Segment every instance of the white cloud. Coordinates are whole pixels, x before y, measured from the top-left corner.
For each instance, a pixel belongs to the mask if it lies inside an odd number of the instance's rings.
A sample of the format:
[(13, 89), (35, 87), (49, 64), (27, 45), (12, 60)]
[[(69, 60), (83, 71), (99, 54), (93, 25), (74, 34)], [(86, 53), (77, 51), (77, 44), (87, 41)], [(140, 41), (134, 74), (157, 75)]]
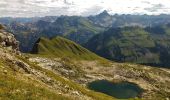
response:
[(63, 15), (81, 15), (85, 16), (99, 13), (104, 10), (105, 10), (109, 11), (110, 14), (118, 13), (123, 14), (132, 14), (136, 13), (141, 14), (159, 14), (161, 13), (170, 14), (170, 0), (0, 0), (0, 16), (5, 16), (20, 17), (25, 16), (23, 17), (40, 16), (47, 16), (54, 15), (52, 16)]

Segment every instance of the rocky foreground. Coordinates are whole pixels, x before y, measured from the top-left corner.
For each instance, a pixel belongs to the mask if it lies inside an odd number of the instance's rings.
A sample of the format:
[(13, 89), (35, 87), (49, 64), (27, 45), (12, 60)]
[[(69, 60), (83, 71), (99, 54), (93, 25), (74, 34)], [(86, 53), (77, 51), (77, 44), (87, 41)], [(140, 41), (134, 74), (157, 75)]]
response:
[(146, 99), (150, 99), (157, 100), (166, 99), (168, 100), (170, 95), (170, 85), (169, 87), (170, 81), (170, 70), (168, 69), (159, 68), (155, 68), (147, 66), (138, 65), (130, 64), (110, 63), (106, 65), (107, 64), (104, 65), (99, 62), (95, 61), (68, 61), (64, 61), (61, 59), (54, 58), (56, 59), (38, 57), (32, 58), (32, 57), (28, 60), (37, 64), (43, 68), (50, 70), (57, 74), (61, 74), (59, 75), (64, 76), (68, 79), (70, 79), (84, 86), (89, 83), (96, 80), (109, 80), (114, 82), (119, 81), (126, 81), (138, 84), (143, 90), (144, 88), (144, 92), (141, 96), (141, 98)]

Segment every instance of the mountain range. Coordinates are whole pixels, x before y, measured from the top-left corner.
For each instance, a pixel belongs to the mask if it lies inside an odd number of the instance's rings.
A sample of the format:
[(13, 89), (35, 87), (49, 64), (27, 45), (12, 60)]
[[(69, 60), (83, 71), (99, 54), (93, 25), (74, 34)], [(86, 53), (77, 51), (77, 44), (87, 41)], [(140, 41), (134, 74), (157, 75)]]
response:
[(162, 14), (163, 15), (120, 15), (116, 14), (111, 16), (107, 11), (103, 11), (103, 12), (97, 15), (85, 17), (79, 16), (53, 16), (30, 18), (0, 18), (0, 22), (4, 24), (7, 31), (13, 33), (18, 41), (20, 41), (20, 50), (23, 52), (30, 52), (36, 42), (39, 38), (44, 37), (50, 39), (54, 37), (59, 36), (64, 37), (73, 41), (87, 48), (103, 57), (108, 58), (106, 59), (122, 62), (131, 62), (159, 66), (164, 66), (168, 67), (169, 57), (169, 24), (170, 16)]

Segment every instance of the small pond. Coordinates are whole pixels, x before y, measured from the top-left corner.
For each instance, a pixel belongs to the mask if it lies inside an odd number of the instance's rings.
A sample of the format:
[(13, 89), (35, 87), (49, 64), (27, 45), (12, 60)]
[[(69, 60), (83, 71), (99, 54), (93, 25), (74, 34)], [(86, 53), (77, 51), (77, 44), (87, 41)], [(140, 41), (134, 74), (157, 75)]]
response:
[(88, 88), (95, 91), (104, 93), (105, 94), (112, 96), (119, 99), (125, 99), (138, 97), (143, 91), (143, 89), (142, 89), (136, 84), (128, 82), (121, 82), (115, 83), (105, 80), (96, 80), (98, 81), (94, 81), (88, 84)]

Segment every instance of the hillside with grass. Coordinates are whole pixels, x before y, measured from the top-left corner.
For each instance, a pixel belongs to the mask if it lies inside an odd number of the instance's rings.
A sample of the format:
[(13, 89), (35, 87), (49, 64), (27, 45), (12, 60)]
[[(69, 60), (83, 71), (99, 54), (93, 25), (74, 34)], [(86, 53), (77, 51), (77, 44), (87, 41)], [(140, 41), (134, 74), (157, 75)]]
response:
[(168, 62), (169, 62), (170, 53), (169, 52), (169, 48), (170, 40), (169, 42), (170, 37), (169, 32), (170, 34), (170, 28), (168, 24), (163, 26), (151, 27), (144, 28), (138, 27), (129, 27), (115, 28), (111, 28), (103, 33), (99, 34), (95, 36), (86, 43), (86, 47), (97, 54), (108, 59), (120, 62), (130, 62), (158, 66), (162, 66), (166, 67), (170, 66)]
[(43, 37), (39, 39), (38, 40), (35, 44), (31, 53), (36, 54), (47, 56), (61, 57), (63, 58), (67, 57), (66, 58), (78, 59), (91, 60), (103, 59), (102, 58), (93, 53), (79, 45), (74, 42), (64, 38), (58, 36), (58, 37), (53, 38), (51, 39), (43, 38)]

